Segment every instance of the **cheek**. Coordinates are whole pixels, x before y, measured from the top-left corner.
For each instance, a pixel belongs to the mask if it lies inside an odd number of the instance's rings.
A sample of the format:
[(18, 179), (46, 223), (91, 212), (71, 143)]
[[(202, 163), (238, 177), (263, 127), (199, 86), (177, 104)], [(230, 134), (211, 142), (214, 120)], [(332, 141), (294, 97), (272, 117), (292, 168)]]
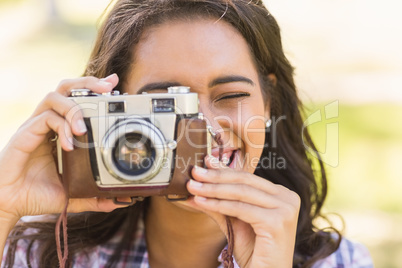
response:
[(266, 119), (264, 115), (264, 104), (262, 103), (255, 102), (255, 104), (249, 106), (249, 109), (244, 109), (242, 113), (241, 124), (241, 132), (243, 139), (243, 141), (248, 151), (253, 150), (262, 150), (265, 140), (265, 130), (266, 132), (265, 123)]
[(242, 131), (243, 141), (246, 149), (246, 153), (253, 155), (260, 155), (262, 151), (264, 145), (265, 139), (265, 130), (266, 132), (265, 123), (265, 118), (260, 115), (254, 115), (244, 122), (242, 124)]
[(263, 150), (265, 139), (265, 118), (261, 115), (255, 115), (250, 117), (244, 122), (242, 122), (243, 150), (243, 156), (244, 160), (247, 164), (245, 166), (246, 171), (253, 173), (258, 164)]

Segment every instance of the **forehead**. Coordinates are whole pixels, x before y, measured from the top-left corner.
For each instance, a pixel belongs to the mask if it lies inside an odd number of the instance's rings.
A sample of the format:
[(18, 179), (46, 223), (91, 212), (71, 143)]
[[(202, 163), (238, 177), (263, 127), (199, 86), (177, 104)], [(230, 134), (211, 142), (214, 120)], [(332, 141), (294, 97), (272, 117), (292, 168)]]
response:
[(226, 22), (213, 19), (197, 19), (193, 21), (170, 21), (146, 30), (139, 42), (134, 48), (134, 59), (127, 82), (130, 86), (130, 91), (137, 89), (153, 80), (176, 80), (183, 83), (207, 83), (207, 80), (213, 79), (213, 76), (224, 74), (229, 75), (234, 75), (255, 76), (249, 78), (256, 79), (257, 73), (252, 55), (247, 42), (235, 28)]

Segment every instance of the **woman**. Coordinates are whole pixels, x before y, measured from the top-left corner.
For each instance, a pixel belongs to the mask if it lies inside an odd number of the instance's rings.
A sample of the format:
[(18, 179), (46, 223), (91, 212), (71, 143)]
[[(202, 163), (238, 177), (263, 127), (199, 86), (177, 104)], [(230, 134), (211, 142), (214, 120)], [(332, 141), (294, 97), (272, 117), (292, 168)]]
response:
[[(355, 267), (371, 266), (370, 258), (356, 259), (367, 253), (364, 249), (343, 239), (336, 231), (330, 232), (319, 230), (313, 225), (313, 220), (321, 216), (321, 208), (326, 197), (327, 187), (322, 161), (307, 157), (303, 143), (315, 148), (308, 133), (304, 132), (304, 142), (301, 133), (303, 124), (292, 74), (293, 70), (283, 53), (278, 25), (260, 1), (197, 0), (193, 1), (163, 0), (121, 0), (116, 3), (101, 28), (84, 77), (64, 81), (42, 101), (34, 113), (12, 138), (0, 155), (0, 191), (1, 249), (13, 227), (3, 265), (7, 266), (30, 265), (40, 267), (54, 267), (59, 265), (53, 233), (57, 216), (47, 216), (42, 222), (29, 222), (14, 226), (22, 216), (61, 213), (66, 197), (56, 171), (49, 140), (52, 131), (57, 132), (63, 149), (67, 151), (73, 150), (71, 137), (83, 135), (86, 131), (80, 114), (73, 118), (66, 116), (75, 104), (66, 98), (72, 89), (86, 88), (98, 93), (107, 92), (116, 89), (129, 94), (136, 94), (140, 91), (165, 92), (168, 86), (177, 85), (188, 86), (199, 95), (200, 109), (215, 130), (221, 134), (224, 147), (224, 158), (230, 159), (229, 167), (216, 159), (218, 150), (216, 144), (212, 155), (205, 159), (207, 169), (197, 168), (192, 170), (193, 179), (186, 186), (194, 196), (185, 201), (169, 202), (162, 197), (151, 197), (128, 208), (106, 199), (72, 199), (69, 204), (68, 233), (68, 264), (75, 267), (219, 267), (218, 257), (227, 242), (228, 229), (225, 216), (230, 216), (234, 237), (234, 258), (239, 267), (330, 267), (354, 263)], [(270, 157), (281, 159), (281, 166), (264, 165), (264, 161)], [(320, 167), (318, 172), (313, 171), (312, 165)]]

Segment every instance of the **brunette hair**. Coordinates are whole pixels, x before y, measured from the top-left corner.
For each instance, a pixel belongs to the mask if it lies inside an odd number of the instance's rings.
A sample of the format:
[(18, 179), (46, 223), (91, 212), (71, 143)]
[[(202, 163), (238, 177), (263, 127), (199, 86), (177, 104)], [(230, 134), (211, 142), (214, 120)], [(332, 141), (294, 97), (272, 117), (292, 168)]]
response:
[[(174, 20), (189, 20), (211, 18), (229, 23), (242, 35), (247, 42), (254, 58), (261, 82), (263, 94), (270, 109), (272, 118), (287, 118), (275, 125), (275, 129), (267, 132), (265, 145), (256, 174), (277, 184), (282, 185), (297, 193), (301, 199), (301, 205), (297, 230), (293, 267), (310, 267), (318, 260), (330, 255), (339, 247), (341, 236), (334, 228), (326, 231), (319, 230), (312, 221), (321, 216), (321, 211), (327, 192), (327, 181), (322, 160), (318, 154), (313, 158), (306, 153), (305, 145), (316, 149), (306, 128), (303, 128), (302, 109), (293, 78), (293, 68), (283, 53), (279, 26), (274, 18), (259, 0), (117, 0), (100, 28), (94, 48), (84, 75), (103, 77), (116, 72), (122, 81), (126, 80), (132, 65), (135, 61), (133, 53), (135, 45), (139, 42), (142, 35), (150, 28)], [(68, 243), (69, 247), (69, 260), (76, 253), (106, 242), (117, 232), (123, 222), (130, 221), (130, 225), (135, 227), (139, 216), (146, 212), (148, 200), (127, 208), (116, 210), (110, 213), (96, 213), (92, 212), (69, 215), (68, 223), (69, 229)], [(30, 262), (30, 249), (36, 240), (39, 244), (40, 253), (39, 262), (40, 267), (58, 267), (58, 261), (54, 236), (55, 221), (43, 223), (26, 223), (16, 227), (10, 236), (11, 240), (5, 266), (12, 267), (17, 240), (23, 238), (30, 241), (27, 253), (27, 261)], [(107, 265), (111, 268), (119, 259), (122, 250), (130, 250), (130, 241), (136, 228), (126, 228), (124, 238)], [(261, 166), (261, 160), (273, 154), (286, 160), (286, 168), (272, 168)], [(22, 234), (30, 227), (40, 231), (29, 235)], [(268, 78), (268, 74), (275, 74), (277, 81), (273, 84)], [(124, 90), (122, 83), (118, 83), (118, 90)], [(270, 143), (274, 139), (275, 144)]]

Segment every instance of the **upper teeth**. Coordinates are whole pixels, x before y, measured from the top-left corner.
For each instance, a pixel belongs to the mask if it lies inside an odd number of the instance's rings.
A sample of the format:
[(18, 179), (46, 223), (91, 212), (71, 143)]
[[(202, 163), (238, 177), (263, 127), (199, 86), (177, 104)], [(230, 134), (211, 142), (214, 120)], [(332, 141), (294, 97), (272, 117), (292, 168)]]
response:
[(230, 160), (229, 155), (229, 153), (224, 153), (222, 156), (222, 161), (226, 166), (228, 164)]

